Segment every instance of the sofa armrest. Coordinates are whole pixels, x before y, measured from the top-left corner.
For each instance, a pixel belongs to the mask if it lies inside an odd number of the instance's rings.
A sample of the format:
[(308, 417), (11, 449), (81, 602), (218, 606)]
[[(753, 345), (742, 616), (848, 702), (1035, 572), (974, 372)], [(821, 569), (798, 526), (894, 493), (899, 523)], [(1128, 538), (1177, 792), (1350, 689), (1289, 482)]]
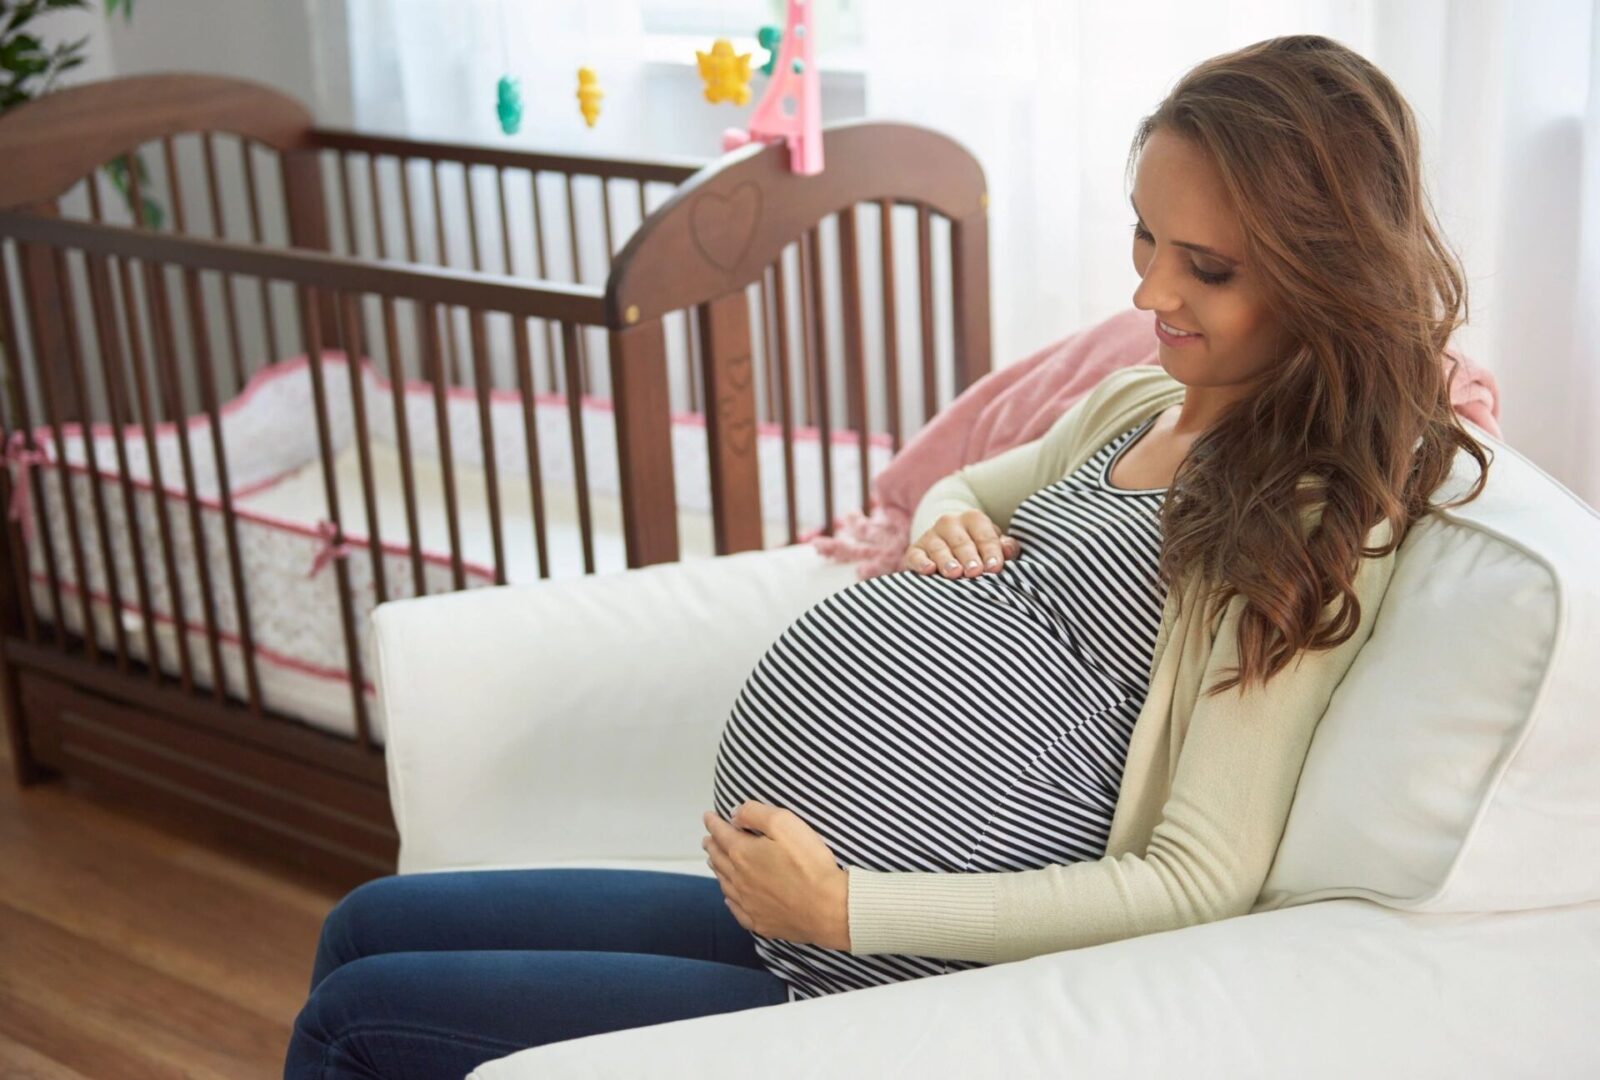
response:
[(568, 860), (681, 858), (700, 854), (701, 813), (712, 806), (714, 750), (738, 689), (770, 643), (807, 608), (855, 579), (853, 566), (827, 560), (805, 544), (603, 574), (465, 591), (382, 603), (373, 613), (375, 679), (393, 812), (401, 838), (400, 872)]
[(582, 1037), (528, 1049), (480, 1065), (467, 1080), (524, 1080), (553, 1076), (651, 1076), (705, 1080), (758, 1076), (1099, 1077), (1270, 1078), (1600, 1076), (1600, 1040), (1593, 1039), (1592, 1005), (1600, 996), (1600, 902), (1532, 911), (1469, 915), (1419, 915), (1349, 898), (1266, 912), (1026, 960), (824, 997)]

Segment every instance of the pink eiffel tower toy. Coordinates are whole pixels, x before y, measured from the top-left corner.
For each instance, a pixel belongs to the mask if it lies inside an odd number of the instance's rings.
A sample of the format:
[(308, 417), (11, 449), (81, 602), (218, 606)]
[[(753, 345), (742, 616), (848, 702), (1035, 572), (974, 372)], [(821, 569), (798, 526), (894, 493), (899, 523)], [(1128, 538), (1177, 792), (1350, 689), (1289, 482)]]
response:
[(721, 143), (725, 153), (754, 141), (767, 142), (785, 141), (789, 146), (791, 171), (803, 175), (815, 175), (823, 171), (823, 149), (820, 120), (820, 84), (813, 57), (814, 52), (810, 10), (811, 0), (787, 0), (787, 24), (773, 72), (763, 96), (753, 112), (748, 128), (730, 128), (724, 131)]

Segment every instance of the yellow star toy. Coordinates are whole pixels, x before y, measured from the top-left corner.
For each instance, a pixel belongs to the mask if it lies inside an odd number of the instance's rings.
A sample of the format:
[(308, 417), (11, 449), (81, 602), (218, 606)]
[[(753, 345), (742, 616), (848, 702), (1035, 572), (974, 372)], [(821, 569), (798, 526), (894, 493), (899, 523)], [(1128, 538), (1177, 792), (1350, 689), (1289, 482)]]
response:
[(594, 127), (600, 111), (600, 100), (604, 95), (598, 83), (597, 75), (593, 69), (588, 67), (579, 67), (578, 72), (578, 88), (576, 93), (580, 106), (580, 111), (588, 127)]
[(696, 51), (699, 73), (705, 83), (704, 96), (709, 103), (728, 102), (741, 107), (750, 101), (751, 54), (736, 54), (730, 41), (726, 39), (716, 39), (709, 53)]

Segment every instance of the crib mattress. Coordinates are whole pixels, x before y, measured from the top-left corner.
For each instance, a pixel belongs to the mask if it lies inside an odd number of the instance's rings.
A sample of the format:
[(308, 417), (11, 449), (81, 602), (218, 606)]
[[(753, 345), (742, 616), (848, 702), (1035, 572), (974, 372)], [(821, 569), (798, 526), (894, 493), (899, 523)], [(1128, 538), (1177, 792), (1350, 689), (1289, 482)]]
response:
[[(394, 388), (363, 363), (354, 372), (363, 386), (368, 439), (356, 439), (349, 368), (343, 355), (329, 351), (321, 359), (339, 517), (348, 548), (336, 550), (327, 534), (331, 513), (314, 417), (309, 363), (303, 356), (265, 369), (219, 411), (256, 674), (264, 707), (320, 729), (352, 737), (357, 729), (334, 558), (343, 559), (348, 576), (373, 739), (383, 743), (382, 718), (374, 708), (368, 614), (378, 601), (376, 565), (381, 565), (387, 599), (416, 595), (401, 456), (395, 436), (393, 393), (410, 419), (412, 478), (425, 590), (431, 594), (456, 587), (434, 394), (426, 383)], [(96, 425), (89, 438), (74, 424), (34, 433), (52, 461), (40, 467), (44, 507), (23, 506), (35, 611), (82, 635), (86, 605), (96, 641), (109, 652), (119, 637), (133, 659), (149, 661), (143, 610), (151, 611), (159, 665), (177, 676), (181, 634), (196, 685), (210, 688), (214, 677), (205, 628), (217, 626), (222, 677), (231, 697), (246, 699), (245, 657), (209, 418), (185, 420), (195, 496), (188, 496), (177, 424), (160, 425), (149, 449), (138, 428), (122, 429), (131, 480), (125, 497), (117, 466), (116, 431)], [(469, 588), (494, 585), (496, 560), (476, 396), (455, 390), (446, 401), (463, 583)], [(490, 397), (506, 582), (535, 582), (541, 575), (519, 394), (497, 391)], [(566, 402), (559, 395), (541, 395), (535, 409), (549, 577), (572, 577), (585, 572)], [(595, 573), (626, 568), (612, 410), (607, 402), (585, 399), (581, 409)], [(682, 558), (708, 557), (714, 552), (704, 426), (698, 417), (678, 416), (672, 425)], [(788, 543), (780, 432), (769, 428), (759, 434), (765, 542), (770, 547)], [(820, 442), (802, 429), (795, 443), (796, 495), (803, 536), (820, 526)], [(857, 444), (836, 438), (832, 446), (836, 509), (859, 504)], [(875, 438), (868, 452), (874, 474), (891, 456), (885, 439)], [(361, 476), (370, 469), (376, 523), (369, 521)], [(75, 506), (80, 543), (74, 545), (63, 485)], [(176, 594), (170, 590), (162, 537), (169, 537)], [(51, 572), (60, 586), (62, 610), (53, 610)]]

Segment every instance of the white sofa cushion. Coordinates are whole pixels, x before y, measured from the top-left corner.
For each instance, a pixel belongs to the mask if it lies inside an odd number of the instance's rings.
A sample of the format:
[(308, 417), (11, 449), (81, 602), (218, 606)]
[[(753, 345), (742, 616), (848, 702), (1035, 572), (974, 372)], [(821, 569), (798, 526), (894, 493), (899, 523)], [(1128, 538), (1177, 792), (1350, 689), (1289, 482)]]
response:
[[(1470, 427), (1495, 452), (1485, 490), (1476, 500), (1419, 523), (1403, 544), (1371, 638), (1336, 692), (1313, 738), (1279, 851), (1254, 911), (1337, 897), (1363, 897), (1392, 907), (1435, 912), (1493, 911), (1560, 905), (1600, 898), (1600, 608), (1600, 515), (1510, 447)], [(1477, 476), (1477, 462), (1462, 452), (1434, 503), (1465, 492)]]
[(1600, 1042), (1592, 1038), (1592, 1003), (1600, 993), (1600, 902), (1526, 913), (1419, 915), (1353, 899), (1236, 918), (978, 969), (805, 1000), (591, 1035), (526, 1049), (479, 1065), (467, 1080), (531, 1080), (558, 1077), (742, 1080), (753, 1077), (1130, 1078), (1348, 1080), (1353, 1077), (1566, 1078), (1600, 1076)]

